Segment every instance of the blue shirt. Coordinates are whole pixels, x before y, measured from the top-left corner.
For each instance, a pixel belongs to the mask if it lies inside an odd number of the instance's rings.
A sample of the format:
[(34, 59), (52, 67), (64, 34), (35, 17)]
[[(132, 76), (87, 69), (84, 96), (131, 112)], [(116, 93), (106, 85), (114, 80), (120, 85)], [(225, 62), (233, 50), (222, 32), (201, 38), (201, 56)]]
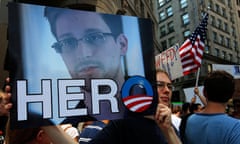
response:
[(223, 114), (207, 114), (197, 113), (192, 115), (188, 118), (186, 127), (185, 136), (185, 140), (187, 144), (240, 144), (240, 121), (227, 115), (228, 114), (221, 113)]

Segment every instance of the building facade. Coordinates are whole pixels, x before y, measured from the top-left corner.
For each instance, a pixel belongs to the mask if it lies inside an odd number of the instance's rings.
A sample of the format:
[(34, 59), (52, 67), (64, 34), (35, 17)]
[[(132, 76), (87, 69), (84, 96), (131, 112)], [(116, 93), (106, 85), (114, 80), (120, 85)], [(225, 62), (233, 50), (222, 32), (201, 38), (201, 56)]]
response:
[[(181, 46), (186, 39), (190, 36), (200, 22), (204, 14), (206, 11), (209, 15), (207, 31), (207, 38), (205, 42), (205, 46), (199, 81), (199, 85), (201, 85), (203, 81), (203, 77), (212, 70), (212, 64), (240, 64), (240, 41), (239, 43), (240, 38), (239, 21), (240, 15), (239, 4), (239, 0), (195, 0), (158, 0), (158, 6), (157, 6), (159, 26), (159, 33), (160, 45), (164, 50), (172, 46), (177, 43)], [(183, 77), (174, 81), (176, 89), (175, 88), (176, 95), (180, 101), (184, 101), (185, 99), (182, 89), (195, 86), (196, 74), (192, 72), (192, 74)]]

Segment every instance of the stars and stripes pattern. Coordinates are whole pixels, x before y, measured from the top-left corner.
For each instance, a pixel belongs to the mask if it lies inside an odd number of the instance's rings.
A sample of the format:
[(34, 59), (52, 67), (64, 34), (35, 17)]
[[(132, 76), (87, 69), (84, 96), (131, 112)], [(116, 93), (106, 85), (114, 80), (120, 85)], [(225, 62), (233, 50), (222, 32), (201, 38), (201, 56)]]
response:
[(143, 94), (137, 94), (139, 95), (135, 95), (129, 96), (125, 98), (123, 98), (123, 101), (125, 105), (130, 111), (135, 112), (142, 112), (148, 109), (150, 106), (152, 102), (153, 98), (152, 96), (148, 96)]
[(179, 53), (182, 64), (183, 69), (183, 73), (184, 75), (188, 75), (189, 73), (197, 71), (197, 70), (201, 65), (202, 58), (204, 50), (204, 46), (205, 46), (204, 42), (206, 38), (207, 23), (208, 19), (208, 15), (207, 12), (199, 25), (192, 34), (182, 45), (179, 49)]

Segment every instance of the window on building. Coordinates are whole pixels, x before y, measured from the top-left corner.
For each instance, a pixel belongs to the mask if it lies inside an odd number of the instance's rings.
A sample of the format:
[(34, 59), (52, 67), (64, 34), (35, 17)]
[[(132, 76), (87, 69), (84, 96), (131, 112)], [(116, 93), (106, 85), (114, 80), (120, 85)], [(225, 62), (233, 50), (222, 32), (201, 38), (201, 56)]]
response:
[(225, 0), (221, 0), (219, 1), (223, 4), (225, 4)]
[(187, 30), (183, 32), (184, 39), (187, 39), (190, 35), (191, 34), (190, 30)]
[(231, 11), (230, 14), (230, 20), (233, 24), (234, 22), (235, 24), (234, 15)]
[(222, 51), (222, 57), (223, 59), (227, 59), (227, 56), (225, 51)]
[(230, 48), (230, 38), (226, 38), (225, 42), (226, 41), (225, 43), (228, 48)]
[(226, 23), (224, 23), (224, 31), (227, 32), (228, 32), (228, 24)]
[(162, 41), (161, 43), (163, 50), (166, 50), (167, 48), (167, 41), (165, 40), (166, 41)]
[(229, 54), (229, 61), (233, 61), (233, 55), (231, 54)]
[(225, 17), (226, 17), (226, 11), (223, 7), (222, 9), (222, 16)]
[(219, 19), (217, 19), (217, 27), (220, 29), (222, 29), (222, 21)]
[(219, 57), (220, 53), (219, 54), (219, 49), (215, 48), (215, 54), (214, 52), (215, 56)]
[(160, 7), (164, 5), (165, 4), (165, 0), (158, 0), (159, 5)]
[(233, 44), (233, 48), (236, 50), (234, 51), (238, 51), (238, 47), (237, 46), (238, 44), (236, 40), (234, 40)]
[(227, 5), (230, 9), (232, 6), (232, 4), (230, 0), (225, 1), (227, 2)]
[(159, 17), (160, 21), (164, 20), (166, 17), (165, 12), (163, 11), (161, 11), (159, 15)]
[(188, 13), (187, 13), (183, 15), (182, 14), (182, 19), (183, 25), (186, 25), (190, 23), (188, 22), (190, 22)]
[(167, 8), (167, 15), (168, 17), (173, 15), (173, 13), (172, 6), (171, 6)]
[(168, 25), (168, 29), (169, 33), (174, 32), (174, 25), (173, 21), (171, 22), (169, 22)]
[(213, 32), (213, 39), (216, 43), (217, 41), (217, 33), (215, 32)]
[(180, 8), (184, 8), (188, 6), (187, 0), (180, 0)]
[(226, 59), (226, 52), (224, 51), (222, 51), (222, 58), (225, 59)]
[(210, 21), (212, 22), (210, 22), (214, 27), (216, 23), (215, 22), (215, 17), (214, 16), (210, 16)]
[(236, 0), (238, 6), (240, 6), (240, 0)]
[(216, 4), (215, 6), (215, 10), (219, 15), (220, 13), (220, 8), (218, 4)]
[(169, 46), (173, 46), (175, 43), (175, 39), (176, 38), (172, 37), (168, 39), (169, 43)]
[(205, 45), (204, 52), (208, 54), (209, 52), (209, 46), (207, 45)]
[(164, 25), (160, 27), (160, 33), (161, 37), (165, 36), (166, 34), (166, 30), (165, 25)]
[(212, 9), (213, 7), (213, 2), (210, 0), (208, 3), (208, 9)]
[(236, 36), (235, 27), (232, 27), (231, 31), (232, 29), (231, 33), (234, 38)]
[(224, 37), (225, 36), (221, 35), (219, 37), (219, 43), (223, 45), (224, 45)]

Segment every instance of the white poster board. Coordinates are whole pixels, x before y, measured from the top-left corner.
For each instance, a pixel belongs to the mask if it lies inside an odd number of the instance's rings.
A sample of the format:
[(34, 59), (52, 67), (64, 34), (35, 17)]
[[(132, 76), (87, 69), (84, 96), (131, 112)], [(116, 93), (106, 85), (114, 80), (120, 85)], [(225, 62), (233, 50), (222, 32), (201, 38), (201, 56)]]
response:
[[(184, 91), (186, 102), (191, 102), (192, 97), (193, 99), (194, 93), (194, 87), (192, 87), (184, 89)], [(199, 91), (200, 95), (203, 95), (203, 86), (199, 86), (198, 89), (199, 87)], [(197, 95), (196, 103), (200, 103), (203, 107), (203, 104)]]

